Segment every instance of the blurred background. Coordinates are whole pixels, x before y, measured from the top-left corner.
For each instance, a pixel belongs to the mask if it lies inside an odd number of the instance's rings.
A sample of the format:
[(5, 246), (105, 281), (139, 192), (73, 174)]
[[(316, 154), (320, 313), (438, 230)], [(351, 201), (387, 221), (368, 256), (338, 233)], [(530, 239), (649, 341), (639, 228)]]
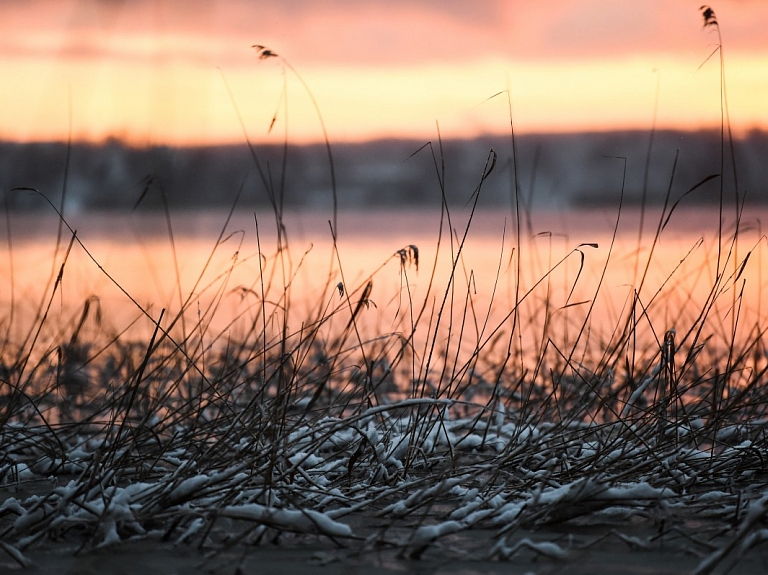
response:
[[(276, 192), (285, 207), (331, 207), (334, 176), (340, 207), (440, 205), (441, 192), (436, 167), (445, 162), (447, 199), (464, 203), (470, 198), (491, 147), (498, 152), (499, 163), (480, 200), (483, 205), (511, 205), (513, 126), (521, 197), (526, 208), (567, 208), (617, 204), (624, 176), (617, 156), (626, 158), (625, 201), (663, 202), (674, 170), (673, 198), (720, 170), (722, 118), (730, 119), (740, 191), (752, 202), (768, 198), (768, 99), (768, 3), (748, 0), (722, 0), (713, 6), (719, 26), (705, 26), (699, 0), (634, 2), (586, 0), (519, 1), (413, 0), (29, 0), (0, 4), (0, 184), (5, 191), (18, 186), (36, 187), (56, 203), (65, 193), (68, 212), (161, 206), (160, 190), (174, 209), (229, 206), (239, 191), (245, 206), (267, 206)], [(49, 209), (33, 194), (5, 194), (10, 209)], [(716, 202), (720, 185), (713, 179), (685, 201)], [(332, 148), (335, 169), (332, 176), (325, 138)], [(726, 143), (726, 166), (732, 165)]]

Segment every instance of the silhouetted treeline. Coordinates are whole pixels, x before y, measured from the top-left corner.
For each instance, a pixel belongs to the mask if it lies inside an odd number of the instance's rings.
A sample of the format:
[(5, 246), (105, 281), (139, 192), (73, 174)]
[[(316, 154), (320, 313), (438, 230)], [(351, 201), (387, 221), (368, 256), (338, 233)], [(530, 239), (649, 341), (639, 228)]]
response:
[[(51, 143), (0, 143), (0, 184), (7, 196), (7, 205), (14, 209), (49, 209), (35, 194), (9, 191), (16, 187), (37, 188), (58, 206), (65, 189), (65, 210), (120, 209), (162, 207), (163, 196), (172, 208), (229, 207), (239, 191), (242, 207), (262, 207), (273, 203), (288, 207), (326, 207), (332, 205), (331, 169), (325, 145), (256, 146), (252, 154), (246, 145), (181, 148), (163, 147), (133, 148), (112, 140), (102, 145)], [(721, 141), (719, 132), (686, 132), (664, 131), (656, 133), (651, 144), (649, 132), (619, 132), (521, 136), (516, 139), (518, 196), (523, 205), (537, 207), (618, 204), (623, 184), (625, 203), (661, 203), (669, 190), (673, 202), (708, 176), (721, 172)], [(515, 199), (511, 138), (494, 136), (467, 140), (445, 141), (441, 144), (410, 140), (381, 140), (364, 143), (332, 145), (339, 207), (439, 205), (443, 192), (449, 202), (466, 204), (477, 186), (491, 149), (497, 153), (496, 167), (481, 189), (481, 205), (507, 205)], [(768, 132), (753, 131), (734, 142), (739, 195), (746, 193), (750, 201), (768, 201)], [(719, 178), (713, 178), (684, 199), (689, 203), (718, 201), (721, 186)], [(729, 144), (726, 140), (723, 187), (727, 202), (733, 202), (735, 189)]]

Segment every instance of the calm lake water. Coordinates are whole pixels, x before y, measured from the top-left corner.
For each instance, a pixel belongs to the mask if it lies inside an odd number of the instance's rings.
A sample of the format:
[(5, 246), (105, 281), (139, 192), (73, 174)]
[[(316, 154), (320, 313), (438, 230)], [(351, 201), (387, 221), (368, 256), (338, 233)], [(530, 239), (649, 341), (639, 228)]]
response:
[[(537, 212), (521, 218), (519, 240), (514, 214), (502, 210), (477, 212), (467, 231), (468, 209), (451, 211), (452, 236), (439, 210), (339, 212), (335, 253), (328, 212), (288, 213), (285, 217), (284, 251), (279, 250), (274, 214), (240, 211), (226, 224), (226, 212), (175, 212), (168, 222), (163, 214), (77, 214), (68, 218), (79, 239), (66, 254), (72, 234), (65, 228), (57, 251), (58, 219), (45, 215), (13, 215), (2, 223), (4, 241), (0, 256), (2, 322), (10, 341), (23, 339), (48, 304), (48, 322), (64, 333), (78, 318), (85, 300), (98, 297), (101, 330), (116, 333), (125, 329), (148, 330), (153, 326), (138, 306), (156, 319), (164, 307), (168, 319), (185, 304), (190, 322), (201, 321), (216, 333), (247, 328), (259, 313), (262, 292), (266, 305), (286, 313), (291, 329), (298, 330), (317, 308), (338, 309), (341, 323), (349, 319), (349, 306), (336, 288), (341, 281), (354, 304), (371, 276), (370, 308), (362, 312), (372, 333), (406, 330), (416, 313), (425, 305), (424, 333), (445, 299), (454, 324), (463, 326), (462, 336), (478, 342), (511, 325), (516, 300), (523, 337), (539, 342), (544, 334), (566, 342), (586, 326), (594, 342), (610, 339), (621, 319), (628, 316), (634, 290), (640, 290), (636, 316), (646, 309), (647, 319), (640, 318), (651, 342), (673, 327), (681, 334), (694, 325), (712, 292), (718, 261), (718, 209), (703, 208), (675, 211), (654, 246), (661, 210), (646, 211), (643, 234), (639, 236), (640, 211), (624, 210), (614, 239), (617, 210), (594, 210), (557, 213)], [(731, 212), (723, 218), (720, 267), (728, 278), (718, 286), (718, 298), (706, 316), (712, 342), (726, 342), (733, 327), (745, 334), (762, 323), (766, 280), (761, 273), (767, 259), (760, 225), (768, 210), (751, 210), (741, 223), (737, 249), (728, 256), (734, 229)], [(452, 265), (461, 244), (453, 289), (449, 289)], [(418, 248), (418, 271), (415, 263), (411, 246)], [(64, 264), (60, 283), (54, 282)]]

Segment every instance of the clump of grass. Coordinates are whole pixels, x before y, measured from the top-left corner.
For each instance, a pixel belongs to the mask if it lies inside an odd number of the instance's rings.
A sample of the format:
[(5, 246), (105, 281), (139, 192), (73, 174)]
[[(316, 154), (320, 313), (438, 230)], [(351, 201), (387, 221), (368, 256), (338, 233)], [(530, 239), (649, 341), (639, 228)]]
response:
[[(645, 269), (613, 326), (594, 317), (605, 288), (604, 275), (616, 256), (610, 251), (597, 278), (582, 273), (589, 243), (575, 246), (559, 261), (551, 261), (541, 275), (526, 279), (521, 262), (522, 235), (518, 233), (509, 271), (515, 292), (503, 313), (496, 312), (503, 257), (488, 301), (479, 298), (465, 250), (484, 181), (492, 175), (498, 154), (492, 149), (470, 196), (463, 229), (444, 198), (445, 177), (439, 168), (441, 224), (426, 290), (417, 300), (410, 276), (430, 265), (417, 245), (394, 247), (392, 256), (354, 286), (346, 278), (334, 220), (331, 263), (307, 309), (298, 312), (293, 281), (304, 263), (293, 259), (277, 190), (270, 187), (278, 239), (273, 249), (262, 246), (258, 218), (255, 223), (259, 277), (253, 285), (233, 287), (229, 282), (241, 259), (211, 281), (205, 270), (187, 295), (178, 280), (178, 301), (156, 314), (124, 293), (149, 330), (142, 340), (106, 324), (98, 299), (87, 298), (72, 322), (53, 322), (49, 313), (73, 245), (87, 251), (73, 230), (58, 270), (22, 341), (3, 340), (0, 410), (0, 479), (8, 492), (0, 507), (0, 542), (11, 559), (26, 567), (36, 548), (60, 541), (76, 542), (78, 553), (140, 537), (196, 546), (210, 563), (232, 548), (271, 542), (291, 546), (318, 537), (329, 542), (328, 560), (352, 561), (377, 552), (408, 560), (509, 560), (522, 557), (561, 561), (612, 538), (631, 548), (675, 550), (702, 558), (697, 572), (704, 574), (762, 541), (768, 456), (765, 325), (741, 325), (743, 271), (757, 259), (757, 246), (739, 261), (733, 248), (742, 223), (737, 217), (730, 248), (721, 254), (723, 227), (718, 236), (718, 261), (704, 302), (677, 291), (678, 267), (649, 295), (647, 276), (657, 242), (674, 219), (675, 203), (663, 207)], [(392, 266), (401, 274), (392, 330), (376, 330), (376, 304), (392, 294), (373, 294), (378, 274)], [(566, 266), (577, 267), (559, 304), (550, 281)], [(243, 314), (218, 322), (227, 296), (247, 302)], [(600, 536), (579, 534), (580, 527), (611, 524)], [(207, 262), (224, 248), (228, 219)], [(444, 285), (438, 282), (441, 257), (449, 261)], [(275, 55), (259, 46), (261, 58)]]
[[(383, 549), (402, 558), (437, 558), (437, 551), (457, 558), (505, 560), (533, 554), (557, 561), (595, 541), (588, 537), (569, 543), (550, 528), (573, 528), (619, 515), (647, 525), (647, 537), (631, 544), (651, 548), (663, 544), (703, 555), (716, 548), (748, 547), (759, 539), (756, 520), (766, 470), (764, 326), (756, 324), (733, 335), (722, 331), (722, 318), (741, 312), (724, 301), (730, 289), (744, 289), (743, 278), (719, 272), (706, 301), (690, 301), (674, 314), (677, 331), (654, 324), (676, 277), (670, 275), (656, 296), (642, 297), (639, 288), (613, 333), (587, 333), (594, 308), (565, 301), (558, 310), (573, 313), (570, 335), (558, 334), (557, 304), (546, 280), (563, 262), (520, 290), (516, 323), (512, 311), (499, 315), (474, 295), (471, 274), (463, 276), (465, 237), (452, 236), (447, 285), (432, 284), (420, 305), (410, 287), (422, 251), (412, 244), (394, 250), (391, 258), (356, 286), (338, 282), (342, 257), (307, 314), (297, 319), (285, 246), (257, 254), (261, 275), (256, 285), (228, 291), (250, 301), (248, 315), (214, 326), (232, 269), (157, 315), (139, 310), (152, 327), (144, 343), (105, 326), (98, 299), (87, 299), (71, 323), (54, 324), (44, 305), (23, 345), (5, 344), (0, 475), (6, 486), (22, 493), (47, 485), (40, 494), (8, 498), (2, 506), (0, 528), (6, 551), (23, 565), (46, 540), (76, 540), (80, 552), (138, 536), (198, 545), (210, 560), (234, 545), (321, 536), (336, 545), (338, 560)], [(372, 328), (375, 277), (390, 266), (402, 275), (396, 330), (379, 332)], [(685, 523), (706, 516), (706, 529), (690, 534)], [(440, 542), (448, 536), (464, 543), (447, 549)], [(603, 288), (599, 276), (591, 288), (594, 302)], [(733, 524), (743, 526), (733, 537), (721, 529)], [(566, 258), (582, 259), (584, 247), (577, 247)], [(614, 536), (623, 541), (631, 537), (618, 526)]]

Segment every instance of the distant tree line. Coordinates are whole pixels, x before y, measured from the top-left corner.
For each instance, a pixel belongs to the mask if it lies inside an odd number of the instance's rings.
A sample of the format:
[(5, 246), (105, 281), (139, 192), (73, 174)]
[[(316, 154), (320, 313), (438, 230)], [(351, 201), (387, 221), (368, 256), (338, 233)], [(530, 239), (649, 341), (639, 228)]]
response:
[[(491, 147), (499, 157), (493, 174), (482, 184), (481, 205), (507, 205), (517, 196), (525, 207), (567, 207), (617, 203), (623, 186), (625, 203), (661, 203), (669, 189), (673, 201), (706, 177), (720, 172), (721, 144), (719, 131), (692, 132), (662, 131), (655, 134), (651, 145), (649, 132), (618, 132), (520, 136), (516, 141), (518, 178), (514, 178), (511, 139), (501, 136), (427, 143), (413, 140), (381, 140), (356, 144), (340, 143), (332, 146), (339, 207), (439, 205), (443, 194), (448, 202), (466, 204), (477, 186)], [(5, 206), (15, 210), (49, 209), (36, 194), (9, 191), (19, 186), (39, 189), (57, 206), (65, 193), (65, 210), (93, 210), (160, 209), (165, 201), (175, 209), (230, 206), (239, 192), (241, 207), (265, 207), (273, 203), (286, 207), (327, 207), (332, 203), (331, 168), (324, 145), (257, 146), (251, 151), (246, 145), (134, 148), (112, 139), (101, 145), (59, 143), (0, 143), (0, 184), (5, 193)], [(753, 130), (737, 140), (734, 145), (740, 196), (746, 193), (751, 201), (768, 201), (768, 133)], [(687, 197), (686, 202), (717, 202), (721, 182), (715, 177)], [(731, 200), (735, 186), (727, 141), (723, 187)]]

